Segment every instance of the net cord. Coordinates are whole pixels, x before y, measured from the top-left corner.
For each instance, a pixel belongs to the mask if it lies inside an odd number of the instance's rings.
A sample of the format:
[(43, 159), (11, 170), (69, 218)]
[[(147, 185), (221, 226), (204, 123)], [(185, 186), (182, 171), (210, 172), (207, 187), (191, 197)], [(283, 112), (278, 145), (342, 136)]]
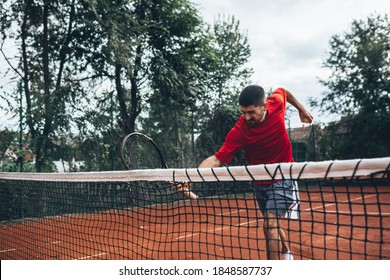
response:
[(84, 182), (93, 182), (148, 181), (164, 181), (168, 182), (175, 181), (205, 182), (242, 181), (281, 180), (286, 178), (295, 180), (302, 179), (314, 179), (321, 178), (325, 179), (365, 177), (376, 176), (384, 176), (383, 171), (389, 170), (390, 164), (390, 157), (381, 158), (314, 162), (280, 163), (276, 164), (243, 166), (236, 166), (212, 168), (150, 169), (122, 171), (86, 172), (60, 173), (34, 173), (0, 172), (0, 179), (26, 180), (45, 181), (58, 181), (69, 182), (73, 181)]

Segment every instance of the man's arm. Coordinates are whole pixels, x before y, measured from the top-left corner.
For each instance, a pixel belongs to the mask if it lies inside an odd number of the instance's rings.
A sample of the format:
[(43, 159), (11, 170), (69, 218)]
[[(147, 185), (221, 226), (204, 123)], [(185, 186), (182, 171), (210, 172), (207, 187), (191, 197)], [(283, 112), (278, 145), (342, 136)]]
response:
[(287, 90), (286, 89), (286, 94), (287, 102), (294, 106), (298, 111), (299, 113), (300, 118), (303, 123), (312, 123), (313, 118), (309, 111), (307, 111), (303, 105), (298, 101), (292, 93)]
[(220, 167), (222, 164), (220, 160), (214, 155), (211, 156), (207, 158), (200, 164), (198, 168), (207, 168)]
[[(192, 183), (188, 182), (184, 182), (186, 183), (172, 183), (171, 186), (176, 189), (176, 191), (185, 195), (193, 199), (197, 199), (196, 195), (190, 193), (189, 188), (190, 188)], [(207, 168), (220, 167), (222, 164), (215, 155), (212, 155), (204, 160), (199, 166), (198, 168)]]

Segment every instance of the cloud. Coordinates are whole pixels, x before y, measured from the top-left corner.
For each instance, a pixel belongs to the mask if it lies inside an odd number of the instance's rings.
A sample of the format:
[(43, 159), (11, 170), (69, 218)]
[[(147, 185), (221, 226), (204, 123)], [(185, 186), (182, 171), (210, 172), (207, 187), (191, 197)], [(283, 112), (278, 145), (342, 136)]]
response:
[[(206, 22), (212, 24), (219, 14), (234, 15), (236, 19), (240, 21), (242, 31), (247, 31), (248, 37), (252, 52), (251, 60), (249, 64), (254, 70), (253, 81), (262, 85), (266, 88), (286, 87), (296, 94), (297, 98), (309, 109), (308, 97), (319, 97), (324, 90), (318, 82), (318, 78), (325, 79), (330, 73), (321, 67), (326, 54), (331, 36), (348, 31), (353, 19), (362, 19), (375, 13), (390, 13), (390, 1), (384, 0), (297, 0), (191, 0), (197, 7), (201, 15)], [(299, 127), (300, 121), (296, 120), (292, 124)], [(5, 65), (0, 58), (0, 67)], [(0, 68), (0, 72), (5, 69)]]
[[(239, 21), (243, 31), (247, 31), (252, 53), (251, 60), (249, 64), (254, 70), (253, 81), (262, 85), (266, 88), (274, 88), (281, 86), (290, 89), (305, 106), (309, 109), (308, 97), (319, 97), (324, 90), (318, 82), (319, 78), (326, 79), (330, 72), (322, 68), (322, 63), (325, 58), (331, 36), (348, 31), (353, 20), (359, 20), (376, 13), (388, 13), (390, 9), (390, 2), (386, 0), (345, 0), (341, 1), (335, 0), (276, 0), (272, 1), (264, 0), (251, 0), (247, 1), (233, 0), (196, 0), (201, 14), (207, 22), (212, 23), (218, 14), (233, 15)], [(335, 119), (322, 117), (316, 112), (317, 119), (328, 121)], [(300, 122), (297, 118), (292, 122), (293, 126), (301, 126)]]

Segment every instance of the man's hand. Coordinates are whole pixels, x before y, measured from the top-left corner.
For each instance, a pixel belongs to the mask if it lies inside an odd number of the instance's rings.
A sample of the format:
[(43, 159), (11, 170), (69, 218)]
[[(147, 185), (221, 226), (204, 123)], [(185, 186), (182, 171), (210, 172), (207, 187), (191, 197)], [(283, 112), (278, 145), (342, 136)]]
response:
[(312, 115), (310, 114), (311, 113), (305, 110), (303, 110), (299, 112), (299, 115), (302, 123), (308, 123), (308, 124), (312, 123), (313, 119)]
[(303, 123), (312, 123), (313, 118), (309, 111), (307, 111), (303, 105), (296, 99), (292, 93), (287, 90), (286, 89), (286, 94), (287, 102), (294, 106), (298, 111), (299, 113), (300, 118)]
[(189, 187), (190, 187), (188, 182), (183, 182), (181, 183), (172, 183), (172, 187), (176, 189), (176, 191), (182, 194), (187, 193), (189, 193)]
[(190, 186), (190, 184), (189, 182), (185, 182), (179, 183), (175, 182), (177, 183), (171, 183), (171, 185), (178, 193), (182, 194), (191, 199), (196, 200), (198, 199), (198, 196), (193, 193), (189, 190)]

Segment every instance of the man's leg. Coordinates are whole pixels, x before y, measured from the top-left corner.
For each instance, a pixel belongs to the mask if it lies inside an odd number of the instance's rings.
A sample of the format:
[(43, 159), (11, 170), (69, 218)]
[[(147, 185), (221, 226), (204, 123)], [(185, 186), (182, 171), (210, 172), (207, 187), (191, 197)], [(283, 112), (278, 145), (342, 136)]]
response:
[(278, 216), (272, 213), (267, 213), (264, 219), (264, 225), (263, 227), (267, 245), (267, 258), (270, 260), (276, 260), (280, 259), (280, 253), (286, 254), (285, 259), (293, 259), (292, 254), (291, 256), (290, 250), (284, 230), (280, 226), (279, 220)]
[(290, 248), (288, 244), (286, 236), (283, 229), (280, 226), (279, 228), (279, 234), (281, 239), (282, 247), (282, 251), (281, 249), (282, 255), (284, 260), (294, 260), (294, 258), (290, 250)]
[[(272, 185), (267, 186), (263, 186), (260, 188), (255, 188), (255, 192), (256, 202), (264, 218), (263, 223), (263, 228), (266, 240), (267, 252), (267, 259), (280, 259), (280, 253), (283, 253), (283, 259), (293, 260), (293, 259), (284, 230), (280, 227), (280, 218), (285, 215), (292, 205), (297, 205), (299, 202), (298, 191), (296, 185), (291, 181), (287, 181), (283, 182), (278, 182)], [(283, 186), (285, 182), (287, 185)]]
[[(282, 244), (280, 232), (279, 219), (277, 215), (269, 212), (268, 212), (266, 213), (265, 213), (263, 225), (264, 233), (266, 241), (267, 254), (267, 258), (270, 260), (279, 260), (280, 258), (280, 253), (282, 248)], [(284, 243), (286, 244), (286, 242), (284, 239)], [(285, 234), (283, 237), (284, 237), (285, 240)]]
[(287, 240), (284, 230), (280, 227), (279, 228), (279, 233), (281, 241), (281, 246), (282, 244), (281, 251), (283, 253), (285, 253), (290, 251), (290, 250)]

